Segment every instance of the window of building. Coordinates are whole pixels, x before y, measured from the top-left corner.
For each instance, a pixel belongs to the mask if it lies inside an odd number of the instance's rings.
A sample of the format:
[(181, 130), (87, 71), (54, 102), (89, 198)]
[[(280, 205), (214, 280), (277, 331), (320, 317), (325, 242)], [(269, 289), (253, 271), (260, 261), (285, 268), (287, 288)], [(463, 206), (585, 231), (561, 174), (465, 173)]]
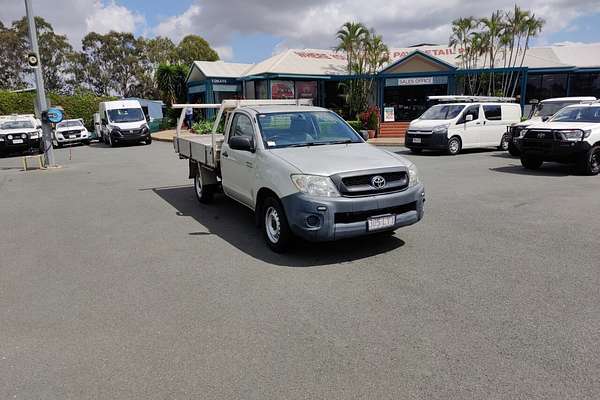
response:
[(256, 97), (255, 86), (254, 81), (246, 81), (245, 84), (245, 98), (248, 99), (255, 99)]
[(483, 109), (484, 113), (486, 119), (491, 121), (494, 120), (501, 120), (502, 118), (501, 106), (499, 105), (483, 105)]
[(258, 99), (267, 99), (268, 97), (268, 92), (267, 81), (261, 80), (259, 81), (255, 81), (255, 98)]
[(312, 99), (314, 104), (316, 104), (317, 98), (317, 81), (295, 81), (295, 88), (296, 98), (303, 99)]
[(529, 103), (533, 98), (539, 101), (550, 98), (567, 96), (567, 84), (568, 74), (533, 74), (528, 76), (527, 85), (526, 101)]
[(595, 96), (596, 98), (600, 98), (600, 72), (595, 72), (593, 73), (575, 73), (571, 74), (570, 79), (570, 96)]

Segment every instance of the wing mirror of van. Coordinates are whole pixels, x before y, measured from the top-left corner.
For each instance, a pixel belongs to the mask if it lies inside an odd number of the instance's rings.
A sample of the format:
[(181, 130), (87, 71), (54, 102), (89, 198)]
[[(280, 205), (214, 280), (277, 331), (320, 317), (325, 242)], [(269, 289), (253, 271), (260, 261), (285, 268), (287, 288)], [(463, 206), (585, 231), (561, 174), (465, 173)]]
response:
[(473, 115), (471, 114), (469, 114), (465, 116), (465, 121), (468, 122), (473, 121)]
[(236, 150), (252, 152), (252, 154), (255, 150), (254, 143), (253, 139), (247, 136), (234, 136), (230, 138), (229, 144), (230, 148)]

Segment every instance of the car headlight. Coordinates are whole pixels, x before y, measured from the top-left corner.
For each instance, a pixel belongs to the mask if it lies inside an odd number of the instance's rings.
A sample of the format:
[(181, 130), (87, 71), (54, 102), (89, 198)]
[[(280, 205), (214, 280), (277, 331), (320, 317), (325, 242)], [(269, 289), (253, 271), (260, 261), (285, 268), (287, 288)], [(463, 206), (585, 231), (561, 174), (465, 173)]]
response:
[(584, 131), (580, 130), (562, 130), (564, 131), (560, 131), (560, 132), (563, 136), (565, 140), (570, 141), (578, 141), (583, 139), (584, 137)]
[(409, 176), (409, 181), (408, 188), (413, 187), (420, 183), (420, 178), (418, 170), (415, 164), (411, 164), (408, 168)]
[(448, 125), (441, 125), (433, 128), (432, 131), (434, 133), (440, 134), (441, 133), (447, 133), (448, 129)]
[(325, 176), (296, 174), (291, 176), (291, 180), (300, 192), (313, 196), (328, 197), (339, 197), (340, 195), (337, 189), (330, 178)]
[(523, 138), (528, 131), (528, 129), (521, 129), (518, 133), (517, 137), (519, 138)]
[(36, 132), (34, 132), (30, 134), (30, 138), (32, 139), (36, 139), (39, 138), (39, 134)]

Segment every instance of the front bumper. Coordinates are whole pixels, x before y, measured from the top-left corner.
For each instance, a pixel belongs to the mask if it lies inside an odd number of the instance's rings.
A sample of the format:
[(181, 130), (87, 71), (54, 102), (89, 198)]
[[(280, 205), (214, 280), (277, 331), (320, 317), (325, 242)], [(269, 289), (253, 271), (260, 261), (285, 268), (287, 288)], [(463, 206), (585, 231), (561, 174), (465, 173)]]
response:
[(5, 137), (4, 140), (0, 140), (0, 152), (5, 153), (21, 152), (30, 151), (35, 151), (40, 149), (40, 138), (32, 139), (22, 139), (20, 138), (15, 140), (23, 140), (23, 143), (14, 143), (14, 140), (10, 140)]
[[(412, 149), (446, 150), (448, 146), (448, 140), (447, 133), (416, 134), (408, 132), (405, 136), (405, 147)], [(417, 142), (414, 140), (417, 139)]]
[[(282, 201), (289, 225), (293, 233), (309, 241), (330, 241), (382, 232), (380, 230), (369, 232), (367, 225), (367, 217), (391, 214), (395, 215), (395, 224), (383, 230), (394, 230), (401, 227), (411, 225), (421, 220), (424, 214), (425, 191), (422, 183), (414, 187), (400, 192), (373, 196), (328, 198), (314, 197), (301, 193), (297, 193), (284, 197)], [(309, 217), (318, 217), (319, 225), (313, 226), (308, 222)]]
[(65, 144), (83, 142), (91, 140), (91, 136), (90, 135), (82, 136), (71, 138), (56, 135), (55, 137), (57, 142), (61, 144)]
[(551, 161), (568, 162), (575, 161), (581, 155), (589, 151), (591, 147), (589, 143), (582, 141), (549, 140), (524, 138), (518, 138), (515, 142), (518, 149), (523, 156), (539, 158), (545, 161)]
[(145, 130), (139, 133), (118, 133), (114, 131), (110, 134), (113, 142), (131, 142), (142, 141), (150, 139), (150, 134), (149, 130)]

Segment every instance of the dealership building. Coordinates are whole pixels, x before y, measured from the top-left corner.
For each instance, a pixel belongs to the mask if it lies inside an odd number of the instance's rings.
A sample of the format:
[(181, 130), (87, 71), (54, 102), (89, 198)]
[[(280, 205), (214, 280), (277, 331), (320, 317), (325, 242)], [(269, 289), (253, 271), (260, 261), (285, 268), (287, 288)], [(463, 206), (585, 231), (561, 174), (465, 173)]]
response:
[[(340, 83), (353, 77), (347, 74), (345, 54), (329, 50), (303, 49), (290, 49), (256, 64), (198, 61), (193, 64), (187, 80), (188, 101), (196, 103), (218, 103), (225, 99), (268, 99), (313, 98), (314, 104), (342, 112), (345, 106)], [(470, 70), (460, 68), (460, 49), (436, 45), (419, 45), (409, 48), (390, 49), (390, 62), (375, 75), (371, 99), (382, 110), (382, 135), (402, 135), (407, 122), (419, 116), (427, 108), (427, 96), (434, 95), (459, 94), (462, 81), (466, 75), (491, 71), (479, 68)], [(532, 99), (540, 100), (552, 97), (577, 96), (594, 96), (600, 99), (600, 44), (535, 47), (528, 50), (522, 64), (511, 70), (517, 82), (516, 94), (525, 112)], [(506, 68), (494, 68), (495, 73), (511, 72)]]

